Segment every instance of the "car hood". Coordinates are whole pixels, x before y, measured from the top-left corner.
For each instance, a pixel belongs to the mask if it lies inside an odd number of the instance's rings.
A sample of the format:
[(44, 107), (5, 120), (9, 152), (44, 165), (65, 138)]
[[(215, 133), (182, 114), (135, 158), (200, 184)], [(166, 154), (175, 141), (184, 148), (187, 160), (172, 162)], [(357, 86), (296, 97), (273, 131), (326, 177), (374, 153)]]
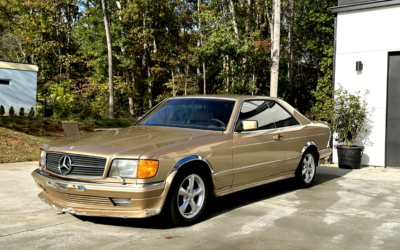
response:
[(136, 126), (127, 128), (118, 129), (102, 132), (98, 132), (59, 139), (44, 145), (45, 151), (51, 151), (89, 155), (107, 157), (138, 158), (145, 152), (156, 150), (175, 144), (215, 135), (219, 135), (223, 132), (214, 131), (165, 127), (151, 127)]

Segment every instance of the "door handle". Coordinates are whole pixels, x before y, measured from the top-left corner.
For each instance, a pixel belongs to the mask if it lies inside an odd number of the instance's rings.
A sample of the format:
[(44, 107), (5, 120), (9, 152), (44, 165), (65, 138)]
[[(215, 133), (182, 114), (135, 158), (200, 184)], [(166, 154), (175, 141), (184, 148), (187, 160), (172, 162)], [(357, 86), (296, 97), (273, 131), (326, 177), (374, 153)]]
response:
[(275, 135), (274, 134), (273, 139), (278, 140), (280, 140), (284, 138), (285, 137), (281, 134), (277, 134), (279, 135)]

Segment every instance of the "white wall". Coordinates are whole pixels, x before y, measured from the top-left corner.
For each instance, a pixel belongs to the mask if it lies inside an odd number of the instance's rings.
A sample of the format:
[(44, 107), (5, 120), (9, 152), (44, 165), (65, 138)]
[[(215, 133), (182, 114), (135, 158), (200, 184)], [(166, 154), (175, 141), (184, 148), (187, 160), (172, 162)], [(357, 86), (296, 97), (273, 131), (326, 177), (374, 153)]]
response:
[(0, 68), (0, 79), (11, 79), (11, 85), (4, 85), (0, 84), (0, 105), (3, 105), (7, 114), (12, 105), (17, 116), (21, 107), (23, 107), (26, 113), (28, 113), (32, 106), (36, 113), (36, 102), (37, 80), (37, 71), (27, 71), (23, 70), (11, 69)]
[[(400, 34), (399, 30), (400, 18), (400, 6), (389, 6), (387, 7), (339, 13), (337, 21), (337, 43), (336, 66), (335, 89), (340, 84), (351, 92), (370, 90), (368, 97), (369, 108), (371, 112), (371, 116), (367, 125), (370, 131), (367, 135), (359, 138), (359, 144), (366, 147), (363, 158), (362, 165), (369, 165), (384, 166), (385, 154), (386, 104), (388, 60), (388, 53), (392, 51), (400, 51)], [(356, 61), (362, 61), (364, 68), (361, 73), (356, 73)], [(333, 161), (337, 163), (337, 154), (335, 149)]]

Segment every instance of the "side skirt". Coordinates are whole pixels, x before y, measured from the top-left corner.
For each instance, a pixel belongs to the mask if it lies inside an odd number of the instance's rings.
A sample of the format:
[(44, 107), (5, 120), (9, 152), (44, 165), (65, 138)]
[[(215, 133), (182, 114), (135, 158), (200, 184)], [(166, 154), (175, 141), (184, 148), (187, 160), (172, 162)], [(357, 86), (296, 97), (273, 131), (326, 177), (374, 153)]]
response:
[(238, 186), (230, 187), (217, 190), (214, 190), (214, 195), (215, 197), (219, 197), (247, 189), (266, 184), (286, 179), (295, 177), (295, 175), (294, 170), (293, 172), (287, 173), (282, 174), (271, 178), (266, 179), (258, 180), (254, 182), (248, 183)]

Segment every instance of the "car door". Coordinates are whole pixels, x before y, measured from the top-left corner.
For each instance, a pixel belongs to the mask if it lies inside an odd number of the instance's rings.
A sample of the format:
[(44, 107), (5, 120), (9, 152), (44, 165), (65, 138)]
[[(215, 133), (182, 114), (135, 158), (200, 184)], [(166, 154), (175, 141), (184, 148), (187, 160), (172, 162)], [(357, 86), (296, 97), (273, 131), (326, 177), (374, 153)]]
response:
[(281, 173), (287, 173), (296, 170), (301, 158), (301, 151), (305, 144), (307, 139), (304, 135), (304, 131), (301, 131), (301, 125), (299, 121), (293, 116), (282, 106), (278, 102), (272, 101), (270, 104), (270, 110), (273, 115), (275, 119), (274, 121), (277, 128), (281, 130), (281, 136), (285, 153), (284, 152), (285, 164), (281, 169)]
[[(273, 176), (278, 175), (284, 165), (284, 153), (283, 142), (280, 136), (281, 130), (276, 128), (273, 115), (270, 110), (269, 103), (272, 101), (265, 99), (252, 99), (243, 101), (236, 125), (233, 137), (233, 163), (234, 175), (233, 186), (242, 185), (260, 179), (264, 179)], [(242, 121), (258, 121), (258, 128), (250, 131), (243, 131)]]

